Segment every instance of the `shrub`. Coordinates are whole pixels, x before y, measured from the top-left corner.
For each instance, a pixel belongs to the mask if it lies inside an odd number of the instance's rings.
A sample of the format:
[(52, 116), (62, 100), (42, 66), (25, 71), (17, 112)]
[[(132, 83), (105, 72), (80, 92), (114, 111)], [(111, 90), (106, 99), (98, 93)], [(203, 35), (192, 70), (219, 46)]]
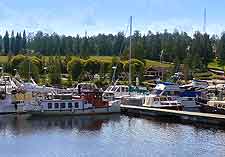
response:
[(72, 80), (74, 80), (78, 79), (82, 72), (84, 67), (84, 61), (81, 59), (77, 58), (73, 58), (72, 60), (68, 62), (67, 66), (67, 70), (71, 76), (72, 78)]

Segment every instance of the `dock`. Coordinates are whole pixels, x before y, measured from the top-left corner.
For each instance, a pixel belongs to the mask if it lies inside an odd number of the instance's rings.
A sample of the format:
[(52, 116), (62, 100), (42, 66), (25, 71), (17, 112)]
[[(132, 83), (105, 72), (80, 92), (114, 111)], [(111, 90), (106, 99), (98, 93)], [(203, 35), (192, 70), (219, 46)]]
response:
[(160, 117), (164, 117), (176, 119), (180, 120), (181, 122), (190, 123), (201, 123), (213, 125), (217, 125), (224, 126), (225, 128), (225, 115), (213, 114), (196, 112), (180, 111), (171, 110), (165, 109), (160, 109), (147, 107), (139, 106), (135, 106), (121, 105), (121, 111), (126, 114), (140, 116), (147, 116)]

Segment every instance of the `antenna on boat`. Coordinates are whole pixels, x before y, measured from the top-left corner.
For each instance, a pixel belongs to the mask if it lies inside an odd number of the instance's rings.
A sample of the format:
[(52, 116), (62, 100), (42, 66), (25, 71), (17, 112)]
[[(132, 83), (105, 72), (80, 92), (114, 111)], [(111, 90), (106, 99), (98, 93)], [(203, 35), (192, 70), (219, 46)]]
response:
[(203, 33), (206, 33), (206, 22), (207, 18), (206, 15), (207, 17), (206, 8), (204, 8), (204, 20), (203, 29)]
[(132, 84), (131, 71), (132, 73), (131, 69), (132, 71), (131, 66), (131, 59), (132, 55), (131, 57), (132, 46), (131, 43), (132, 45), (132, 16), (130, 16), (130, 46), (129, 59), (129, 84), (130, 86)]
[(29, 62), (29, 68), (28, 66), (29, 70), (28, 68), (29, 72), (28, 71), (29, 74), (29, 81), (31, 78), (31, 72), (30, 61)]

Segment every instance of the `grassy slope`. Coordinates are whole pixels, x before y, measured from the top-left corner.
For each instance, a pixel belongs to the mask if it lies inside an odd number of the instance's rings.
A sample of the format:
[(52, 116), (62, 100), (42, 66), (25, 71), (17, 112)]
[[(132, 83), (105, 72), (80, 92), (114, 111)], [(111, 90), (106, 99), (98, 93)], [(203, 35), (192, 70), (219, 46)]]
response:
[(3, 64), (8, 62), (8, 56), (0, 56), (0, 64)]
[[(146, 67), (152, 67), (150, 66), (155, 67), (162, 67), (169, 68), (173, 67), (173, 64), (167, 63), (160, 64), (160, 62), (156, 61), (149, 60), (145, 60), (146, 62)], [(112, 61), (112, 56), (92, 56), (89, 58), (103, 61), (110, 62)], [(6, 56), (0, 56), (0, 64), (3, 64), (8, 62), (8, 57)], [(75, 57), (77, 56), (72, 56)], [(48, 58), (50, 57), (45, 57)]]
[(208, 64), (208, 68), (216, 69), (221, 70), (223, 70), (223, 66), (220, 62), (215, 59), (213, 61)]

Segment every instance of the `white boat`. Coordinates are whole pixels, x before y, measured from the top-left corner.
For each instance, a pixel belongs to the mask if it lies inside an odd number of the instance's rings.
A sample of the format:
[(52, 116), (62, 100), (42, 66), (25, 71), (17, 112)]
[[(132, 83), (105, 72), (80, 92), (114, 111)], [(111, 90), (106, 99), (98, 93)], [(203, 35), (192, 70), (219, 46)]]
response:
[(180, 110), (184, 109), (183, 108), (183, 105), (179, 102), (177, 100), (173, 100), (172, 97), (168, 97), (167, 95), (166, 97), (160, 96), (156, 96), (150, 95), (145, 97), (145, 101), (143, 105), (143, 106), (148, 107), (156, 108), (165, 109)]
[(31, 113), (33, 115), (74, 115), (95, 114), (105, 114), (116, 113), (120, 113), (120, 105), (119, 101), (109, 101), (111, 102), (102, 101), (102, 98), (100, 94), (94, 93), (85, 93), (80, 96), (64, 95), (57, 95), (57, 97), (46, 98), (46, 99), (41, 100), (34, 105), (27, 105), (24, 107), (24, 111), (27, 112)]
[(124, 97), (129, 96), (130, 96), (129, 89), (129, 87), (125, 85), (111, 85), (113, 86), (109, 86), (103, 93), (103, 100), (108, 101), (118, 100)]
[(173, 100), (177, 100), (178, 101), (184, 106), (184, 110), (191, 111), (198, 111), (200, 106), (196, 104), (196, 95), (200, 93), (198, 92), (185, 90), (184, 88), (180, 88), (178, 84), (167, 82), (163, 82), (158, 84), (157, 84), (155, 88), (153, 90), (151, 94), (153, 96), (168, 96), (172, 98)]

